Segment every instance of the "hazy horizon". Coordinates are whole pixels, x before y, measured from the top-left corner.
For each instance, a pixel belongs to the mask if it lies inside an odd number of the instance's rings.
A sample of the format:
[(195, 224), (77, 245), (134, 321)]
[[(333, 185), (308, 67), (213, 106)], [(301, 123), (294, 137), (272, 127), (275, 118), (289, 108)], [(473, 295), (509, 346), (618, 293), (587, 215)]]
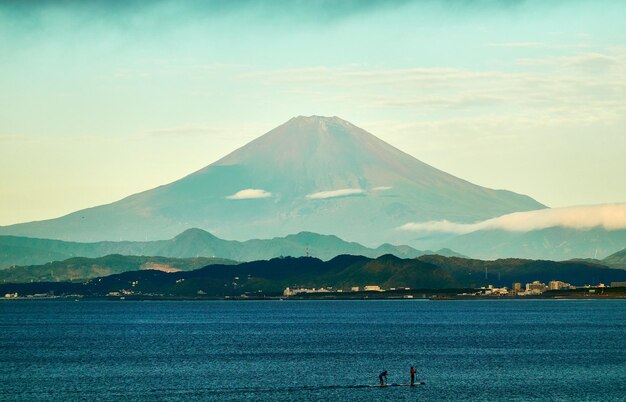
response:
[(101, 205), (179, 179), (215, 161), (297, 115), (339, 116), (431, 166), (479, 185), (524, 194), (552, 207), (625, 202), (626, 102), (626, 28), (623, 23), (626, 3), (581, 1), (518, 1), (505, 4), (493, 1), (380, 1), (359, 2), (299, 1), (278, 5), (272, 1), (254, 0), (234, 3), (219, 1), (179, 3), (171, 1), (144, 2), (0, 2), (0, 188), (0, 225), (52, 218), (85, 208)]

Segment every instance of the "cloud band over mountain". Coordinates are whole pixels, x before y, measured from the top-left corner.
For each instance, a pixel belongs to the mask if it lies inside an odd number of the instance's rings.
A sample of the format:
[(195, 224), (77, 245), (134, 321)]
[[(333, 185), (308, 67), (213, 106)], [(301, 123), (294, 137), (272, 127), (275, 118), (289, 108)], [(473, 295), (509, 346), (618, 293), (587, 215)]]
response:
[(262, 189), (245, 189), (226, 197), (228, 199), (236, 200), (243, 199), (252, 199), (267, 198), (272, 197), (272, 193), (266, 191)]
[(310, 199), (323, 199), (343, 197), (359, 195), (365, 194), (365, 191), (363, 189), (347, 188), (342, 189), (317, 192), (309, 194), (306, 197)]
[(538, 210), (526, 212), (517, 212), (470, 224), (451, 222), (447, 220), (431, 221), (419, 223), (407, 223), (397, 229), (416, 232), (432, 232), (464, 234), (480, 230), (503, 230), (515, 232), (525, 232), (553, 227), (562, 227), (576, 229), (589, 229), (597, 227), (601, 227), (607, 230), (617, 230), (626, 228), (626, 203), (608, 204), (586, 206), (580, 206)]

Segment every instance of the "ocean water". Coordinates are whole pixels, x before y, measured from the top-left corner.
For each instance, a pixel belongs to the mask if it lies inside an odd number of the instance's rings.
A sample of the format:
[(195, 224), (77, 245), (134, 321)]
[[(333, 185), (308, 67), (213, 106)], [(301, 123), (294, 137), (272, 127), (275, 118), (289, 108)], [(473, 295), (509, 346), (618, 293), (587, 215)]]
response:
[[(210, 301), (203, 302), (21, 301), (0, 301), (0, 400), (36, 400), (57, 401), (80, 400), (294, 400), (350, 401), (354, 400), (489, 401), (493, 400), (626, 401), (626, 300), (433, 301), (405, 300), (400, 301)], [(378, 374), (386, 368), (389, 383), (408, 383), (411, 364), (417, 368), (417, 378), (426, 384), (414, 387), (360, 387), (378, 383)]]

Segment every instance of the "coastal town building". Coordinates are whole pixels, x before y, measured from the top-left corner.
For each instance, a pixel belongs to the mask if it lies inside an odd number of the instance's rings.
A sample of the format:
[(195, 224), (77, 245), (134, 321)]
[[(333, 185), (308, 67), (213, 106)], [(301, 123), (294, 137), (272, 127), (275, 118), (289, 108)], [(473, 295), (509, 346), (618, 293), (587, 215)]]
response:
[(287, 297), (302, 293), (327, 293), (332, 292), (332, 289), (326, 288), (296, 288), (292, 289), (288, 287), (284, 290), (283, 295)]
[(532, 294), (540, 294), (546, 291), (548, 288), (545, 284), (539, 281), (534, 281), (531, 283), (527, 283), (525, 289), (525, 293)]
[(481, 295), (503, 296), (504, 296), (509, 294), (509, 290), (505, 287), (499, 288), (497, 288), (492, 285), (488, 285), (487, 287), (481, 287), (479, 292), (476, 294)]
[(571, 284), (567, 283), (561, 281), (555, 280), (554, 281), (550, 281), (548, 285), (549, 286), (549, 290), (562, 290), (571, 289)]
[(505, 287), (501, 287), (503, 288), (493, 288), (492, 290), (492, 294), (498, 296), (505, 296), (509, 294), (509, 290)]
[[(305, 293), (320, 293), (339, 292), (343, 293), (345, 290), (335, 290), (332, 288), (305, 288), (301, 287), (293, 288), (287, 287), (283, 292), (283, 296), (287, 297)], [(350, 292), (369, 291), (381, 292), (385, 292), (385, 289), (383, 289), (378, 285), (367, 285), (362, 288), (358, 286), (353, 286), (350, 288)], [(405, 290), (409, 290), (409, 288), (404, 288)]]

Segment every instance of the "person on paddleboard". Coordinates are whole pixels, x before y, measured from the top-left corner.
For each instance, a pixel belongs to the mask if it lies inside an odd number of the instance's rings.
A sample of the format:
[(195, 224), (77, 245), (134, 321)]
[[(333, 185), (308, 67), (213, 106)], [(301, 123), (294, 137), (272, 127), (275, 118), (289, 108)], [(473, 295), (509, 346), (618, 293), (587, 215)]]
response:
[(410, 376), (411, 382), (410, 380), (410, 385), (413, 386), (415, 385), (415, 377), (416, 371), (414, 367), (412, 366), (411, 365), (410, 372)]
[(385, 385), (385, 381), (387, 380), (387, 372), (386, 370), (379, 374), (380, 385), (383, 386)]

